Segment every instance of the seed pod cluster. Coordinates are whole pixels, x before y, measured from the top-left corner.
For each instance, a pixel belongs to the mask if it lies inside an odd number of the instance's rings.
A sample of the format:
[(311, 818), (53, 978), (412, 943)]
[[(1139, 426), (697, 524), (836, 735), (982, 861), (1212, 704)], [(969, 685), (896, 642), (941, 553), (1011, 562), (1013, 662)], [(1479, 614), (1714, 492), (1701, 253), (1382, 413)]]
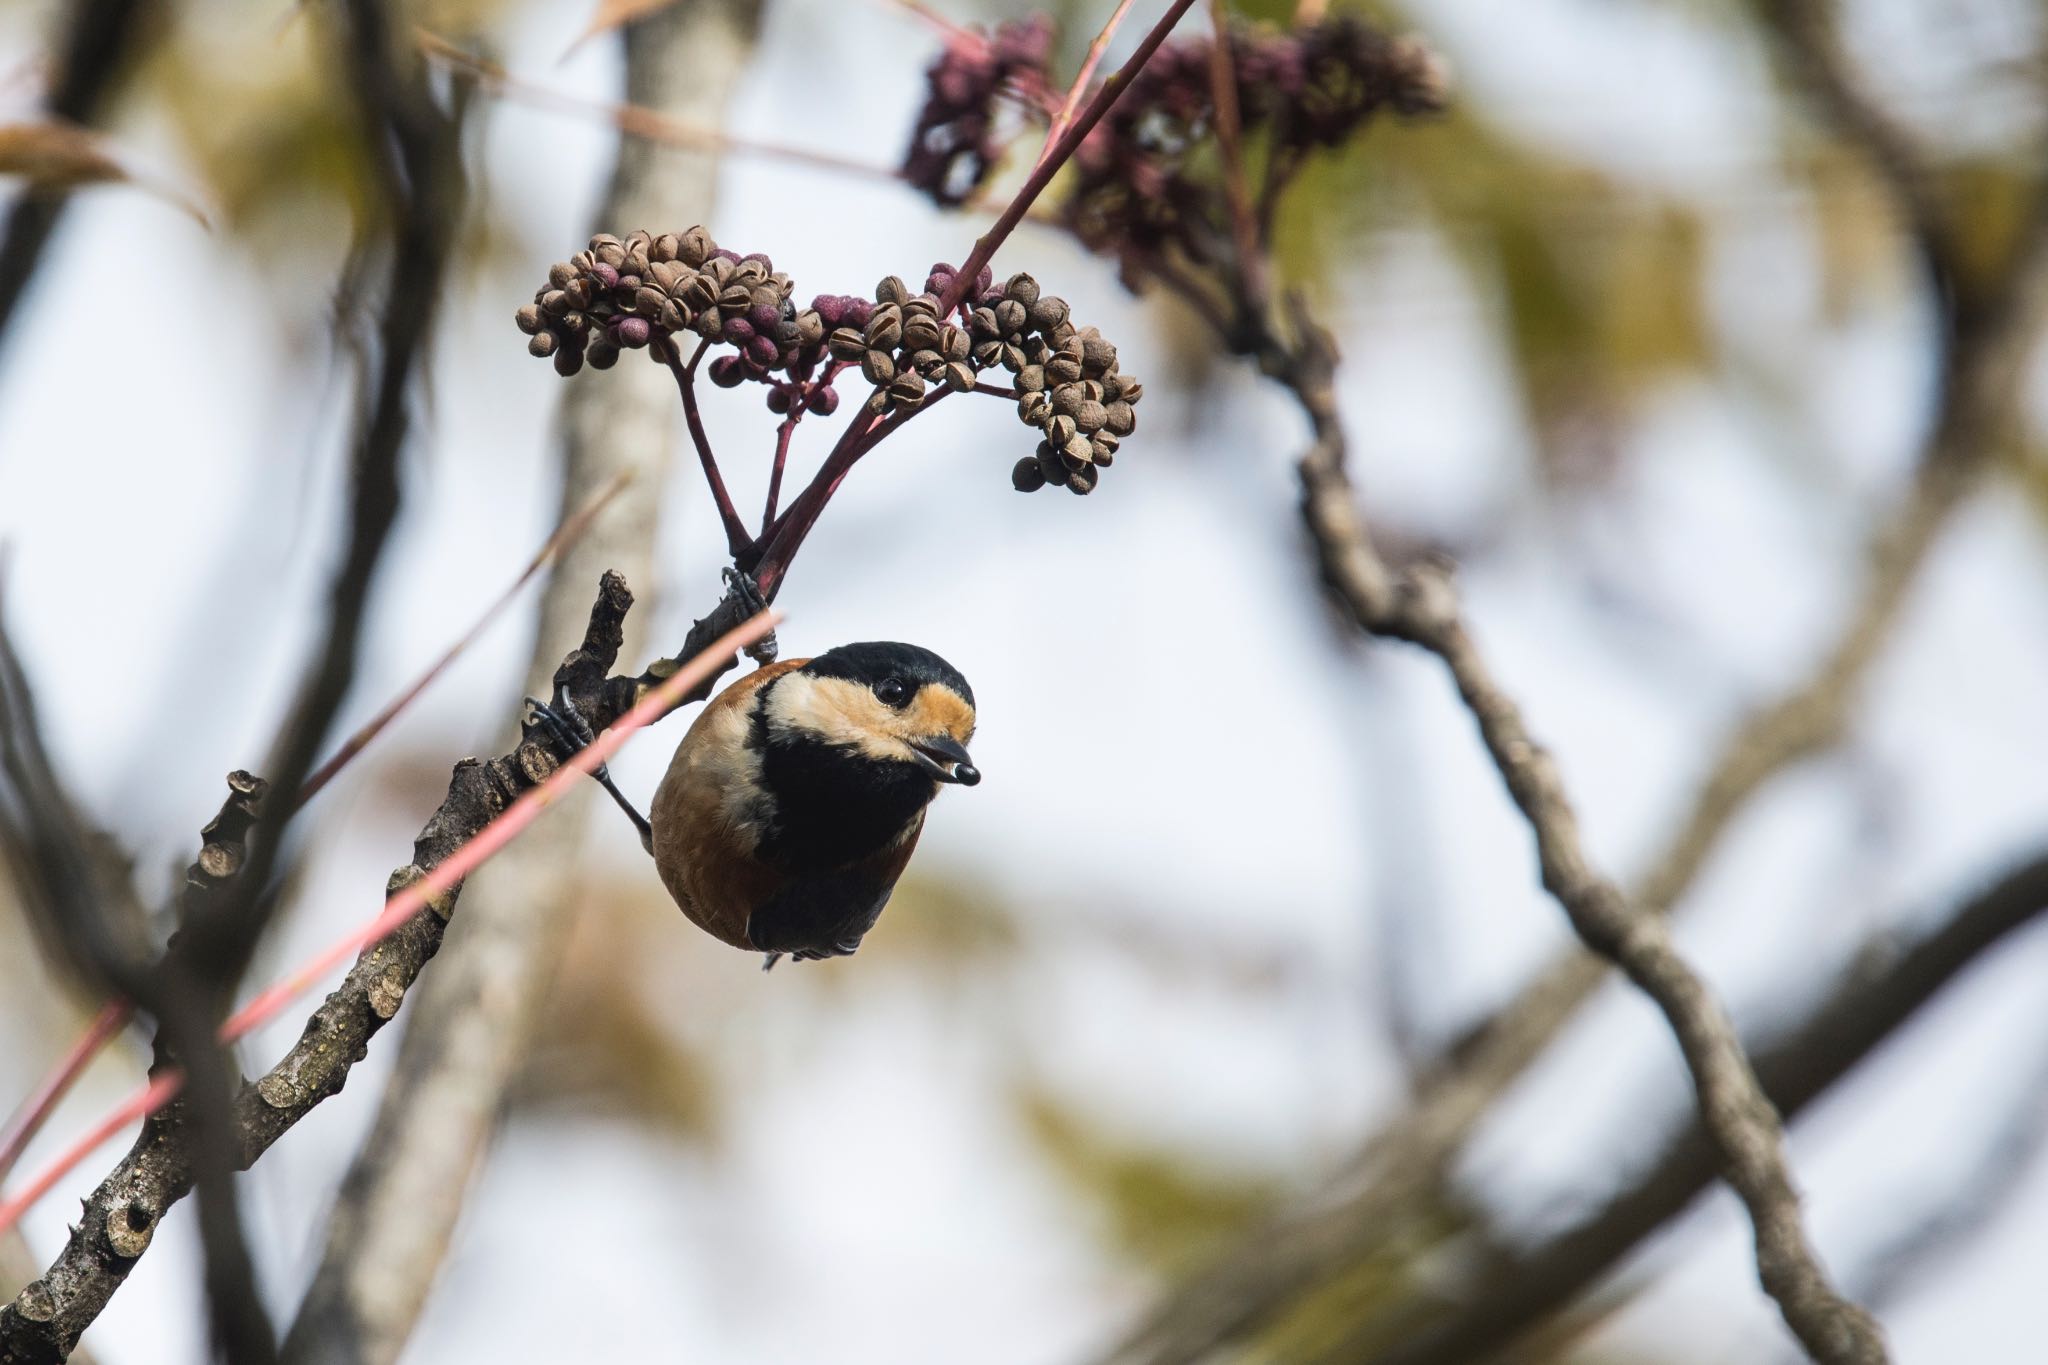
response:
[(1081, 495), (1094, 490), (1102, 470), (1112, 465), (1122, 440), (1136, 429), (1135, 405), (1142, 396), (1142, 384), (1119, 371), (1117, 349), (1094, 328), (1076, 329), (1065, 300), (1043, 292), (1028, 273), (1011, 277), (1000, 290), (988, 292), (969, 318), (973, 361), (982, 368), (1003, 367), (1014, 377), (1019, 419), (1042, 434), (1035, 456), (1012, 469), (1012, 485), (1026, 492), (1055, 483)]
[(742, 255), (718, 246), (702, 226), (680, 233), (633, 232), (623, 239), (609, 234), (594, 236), (585, 250), (551, 267), (547, 282), (515, 317), (533, 355), (552, 358), (559, 374), (572, 376), (586, 362), (598, 370), (611, 367), (623, 351), (646, 348), (687, 331), (735, 350), (711, 364), (712, 380), (728, 386), (783, 370), (803, 379), (823, 356), (826, 327), (814, 309), (799, 312), (793, 304), (791, 281), (763, 254)]
[(1021, 273), (998, 285), (986, 266), (950, 315), (939, 309), (959, 280), (954, 266), (935, 263), (918, 293), (897, 275), (879, 281), (873, 298), (819, 294), (806, 309), (794, 306), (791, 282), (763, 255), (742, 256), (719, 247), (702, 227), (679, 234), (598, 235), (585, 250), (551, 268), (547, 284), (516, 315), (533, 355), (551, 358), (564, 377), (583, 367), (610, 368), (626, 350), (649, 349), (664, 363), (685, 331), (731, 350), (712, 357), (706, 371), (715, 386), (763, 383), (771, 412), (832, 414), (840, 400), (832, 382), (843, 368), (856, 368), (870, 387), (865, 403), (871, 414), (912, 412), (937, 393), (975, 391), (985, 370), (1007, 370), (1020, 419), (1040, 435), (1037, 451), (1013, 470), (1013, 484), (1027, 492), (1051, 483), (1090, 493), (1135, 426), (1142, 385), (1119, 371), (1116, 348), (1094, 328), (1076, 328), (1065, 300), (1042, 292), (1033, 277)]
[(1044, 93), (1055, 40), (1054, 26), (1046, 15), (1018, 22), (1003, 22), (987, 37), (964, 29), (951, 34), (941, 55), (927, 71), (927, 97), (900, 170), (904, 179), (946, 205), (958, 205), (980, 187), (1003, 150), (996, 128), (997, 96), (1006, 90)]
[[(832, 331), (826, 342), (834, 359), (858, 366), (863, 377), (877, 389), (867, 401), (871, 411), (914, 409), (942, 387), (958, 392), (971, 391), (977, 380), (967, 331), (939, 313), (940, 297), (953, 281), (952, 268), (940, 264), (928, 275), (925, 292), (913, 294), (901, 277), (889, 276), (877, 283), (875, 301), (847, 300), (842, 324)], [(982, 284), (986, 289), (992, 276), (984, 269)]]

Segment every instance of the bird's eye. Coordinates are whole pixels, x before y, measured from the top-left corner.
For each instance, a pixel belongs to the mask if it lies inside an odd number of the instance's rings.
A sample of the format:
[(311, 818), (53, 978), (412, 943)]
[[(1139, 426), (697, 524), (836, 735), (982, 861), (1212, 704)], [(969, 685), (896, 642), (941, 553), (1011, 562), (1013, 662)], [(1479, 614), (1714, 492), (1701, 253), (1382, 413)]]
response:
[(874, 686), (875, 695), (885, 704), (893, 708), (900, 708), (908, 704), (912, 695), (912, 689), (903, 679), (893, 676), (884, 679)]

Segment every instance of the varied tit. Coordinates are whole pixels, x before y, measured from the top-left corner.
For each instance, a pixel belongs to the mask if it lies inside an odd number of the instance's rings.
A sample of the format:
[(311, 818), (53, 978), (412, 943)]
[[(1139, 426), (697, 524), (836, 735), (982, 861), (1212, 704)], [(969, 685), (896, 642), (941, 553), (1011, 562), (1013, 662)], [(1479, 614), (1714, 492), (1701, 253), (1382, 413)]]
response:
[[(651, 820), (643, 820), (600, 770), (596, 775), (639, 826), (666, 888), (692, 922), (728, 944), (767, 953), (767, 967), (786, 953), (802, 960), (852, 954), (876, 921), (917, 844), (928, 806), (943, 784), (976, 785), (981, 778), (966, 749), (977, 722), (972, 691), (960, 672), (931, 651), (899, 642), (848, 644), (813, 658), (781, 661), (741, 678), (711, 700), (681, 740), (651, 807)], [(561, 720), (536, 703), (542, 719), (559, 728)]]

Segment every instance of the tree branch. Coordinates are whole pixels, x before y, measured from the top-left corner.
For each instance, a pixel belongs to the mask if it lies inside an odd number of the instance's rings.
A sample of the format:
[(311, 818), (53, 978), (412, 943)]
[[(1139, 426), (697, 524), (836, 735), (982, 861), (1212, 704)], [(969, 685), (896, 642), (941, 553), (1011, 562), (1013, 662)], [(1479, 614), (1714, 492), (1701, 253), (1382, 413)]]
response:
[[(61, 1362), (146, 1251), (165, 1212), (194, 1188), (199, 1152), (191, 1114), (180, 1100), (147, 1119), (132, 1149), (86, 1200), (80, 1221), (49, 1271), (0, 1311), (0, 1365), (52, 1365)], [(335, 991), (316, 1009), (297, 1043), (277, 1065), (252, 1084), (242, 1084), (233, 1098), (234, 1163), (244, 1170), (319, 1103), (340, 1091), (353, 1065), (366, 1055), (369, 1040), (396, 1012), (421, 970), (440, 946), (460, 890), (451, 891), (364, 951)], [(419, 832), (411, 862), (391, 875), (391, 892), (420, 879), (476, 836), (523, 793), (553, 775), (561, 760), (549, 739), (535, 736), (496, 759), (457, 763), (446, 797)], [(642, 677), (607, 676), (617, 657), (632, 596), (621, 579), (608, 573), (593, 606), (582, 647), (568, 656), (556, 673), (559, 685), (595, 731), (611, 725), (643, 694)]]

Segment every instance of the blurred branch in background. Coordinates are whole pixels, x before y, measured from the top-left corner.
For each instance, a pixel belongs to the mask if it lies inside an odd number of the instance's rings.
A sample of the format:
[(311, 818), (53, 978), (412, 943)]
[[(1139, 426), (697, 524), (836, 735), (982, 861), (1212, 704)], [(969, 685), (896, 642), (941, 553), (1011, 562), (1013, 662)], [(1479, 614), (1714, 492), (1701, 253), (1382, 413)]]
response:
[(159, 1023), (159, 1066), (174, 1059), (186, 1078), (175, 1112), (148, 1123), (129, 1161), (152, 1158), (168, 1198), (113, 1200), (96, 1228), (91, 1216), (46, 1277), (0, 1321), (0, 1341), (58, 1360), (125, 1274), (91, 1275), (76, 1263), (100, 1239), (113, 1239), (115, 1255), (148, 1234), (169, 1200), (196, 1184), (214, 1338), (230, 1362), (264, 1362), (276, 1357), (236, 1206), (234, 1174), (245, 1162), (247, 1138), (234, 1110), (244, 1083), (215, 1036), (275, 902), (270, 879), (280, 860), (284, 826), (352, 681), (371, 586), (399, 506), (398, 462), (409, 435), (415, 366), (425, 349), (462, 200), (455, 126), (432, 104), (417, 58), (405, 53), (378, 0), (353, 0), (339, 11), (349, 89), (360, 103), (362, 141), (383, 193), (380, 221), (365, 223), (354, 276), (381, 250), (387, 271), (376, 354), (360, 377), (363, 398), (352, 448), (350, 516), (342, 560), (331, 582), (326, 627), (268, 763), (279, 797), (265, 803), (254, 779), (234, 785), (236, 859), (226, 876), (191, 876), (179, 903), (179, 928), (154, 970), (126, 970), (113, 984)]
[[(1954, 234), (1948, 207), (1931, 198), (1933, 182), (1900, 131), (1855, 92), (1831, 39), (1794, 66), (1834, 92), (1820, 102), (1860, 144), (1894, 196), (1918, 255), (1928, 261), (1938, 333), (1934, 408), (1910, 487), (1871, 539), (1867, 584), (1812, 677), (1740, 726), (1715, 757), (1696, 798), (1632, 898), (1649, 913), (1664, 914), (1683, 896), (1744, 805), (1777, 773), (1838, 741), (1854, 708), (1861, 679), (1877, 656), (1944, 527), (1996, 460), (2016, 413), (2019, 369), (2037, 333), (2048, 235), (2048, 202), (2040, 185), (2022, 232), (1990, 272), (1963, 264), (1984, 257), (1983, 245)], [(1261, 1231), (1162, 1305), (1122, 1359), (1156, 1362), (1194, 1359), (1212, 1342), (1231, 1339), (1318, 1285), (1332, 1286), (1440, 1219), (1453, 1159), (1502, 1094), (1542, 1055), (1606, 975), (1603, 961), (1578, 953), (1547, 970), (1465, 1039), (1424, 1083), (1412, 1109), (1374, 1137), (1315, 1208)], [(1339, 519), (1323, 536), (1340, 554), (1325, 570), (1374, 593), (1380, 567), (1343, 549), (1349, 495), (1331, 483), (1320, 506)], [(1343, 440), (1334, 409), (1307, 404), (1319, 442), (1303, 469), (1315, 515), (1319, 462)], [(1802, 20), (1786, 37), (1797, 44), (1825, 32)]]
[[(1716, 1176), (1718, 1160), (1709, 1136), (1697, 1120), (1591, 1215), (1533, 1247), (1504, 1248), (1482, 1232), (1457, 1234), (1450, 1245), (1432, 1246), (1421, 1254), (1442, 1273), (1431, 1275), (1426, 1294), (1419, 1286), (1399, 1285), (1367, 1312), (1357, 1303), (1332, 1302), (1342, 1282), (1333, 1276), (1325, 1283), (1323, 1303), (1308, 1299), (1296, 1321), (1305, 1329), (1328, 1332), (1313, 1358), (1321, 1365), (1370, 1360), (1376, 1365), (1472, 1365), (1490, 1359), (1589, 1290), (1654, 1232), (1682, 1212)], [(1925, 1004), (1995, 948), (2048, 912), (2048, 853), (2038, 854), (1958, 905), (1940, 927), (1875, 970), (1851, 970), (1795, 1030), (1755, 1049), (1756, 1071), (1774, 1105), (1792, 1119), (1913, 1018)], [(1478, 1247), (1456, 1245), (1459, 1239), (1480, 1241)]]
[[(477, 879), (468, 914), (416, 1002), (375, 1125), (352, 1165), (332, 1211), (318, 1270), (287, 1337), (286, 1357), (294, 1361), (390, 1362), (398, 1356), (427, 1301), (468, 1191), (500, 1121), (508, 1085), (533, 1046), (548, 982), (562, 951), (582, 874), (585, 797), (569, 812), (532, 833)], [(556, 661), (552, 654), (587, 609), (587, 586), (602, 569), (618, 569), (632, 581), (652, 581), (656, 522), (676, 440), (674, 399), (666, 372), (652, 365), (622, 367), (607, 385), (572, 385), (564, 406), (563, 507), (574, 507), (605, 482), (629, 474), (636, 484), (555, 567), (544, 592), (527, 690), (542, 696)], [(624, 26), (626, 98), (649, 118), (695, 127), (717, 127), (748, 59), (761, 14), (756, 0), (666, 6)], [(656, 231), (710, 218), (719, 166), (715, 139), (689, 150), (630, 136), (619, 140), (613, 175), (597, 214), (599, 228), (642, 223)]]
[[(60, 122), (85, 125), (98, 124), (113, 93), (161, 16), (159, 0), (83, 0), (57, 9), (64, 23), (43, 108), (48, 116)], [(8, 326), (68, 200), (67, 189), (29, 184), (20, 191), (0, 235), (0, 344), (4, 344)]]

